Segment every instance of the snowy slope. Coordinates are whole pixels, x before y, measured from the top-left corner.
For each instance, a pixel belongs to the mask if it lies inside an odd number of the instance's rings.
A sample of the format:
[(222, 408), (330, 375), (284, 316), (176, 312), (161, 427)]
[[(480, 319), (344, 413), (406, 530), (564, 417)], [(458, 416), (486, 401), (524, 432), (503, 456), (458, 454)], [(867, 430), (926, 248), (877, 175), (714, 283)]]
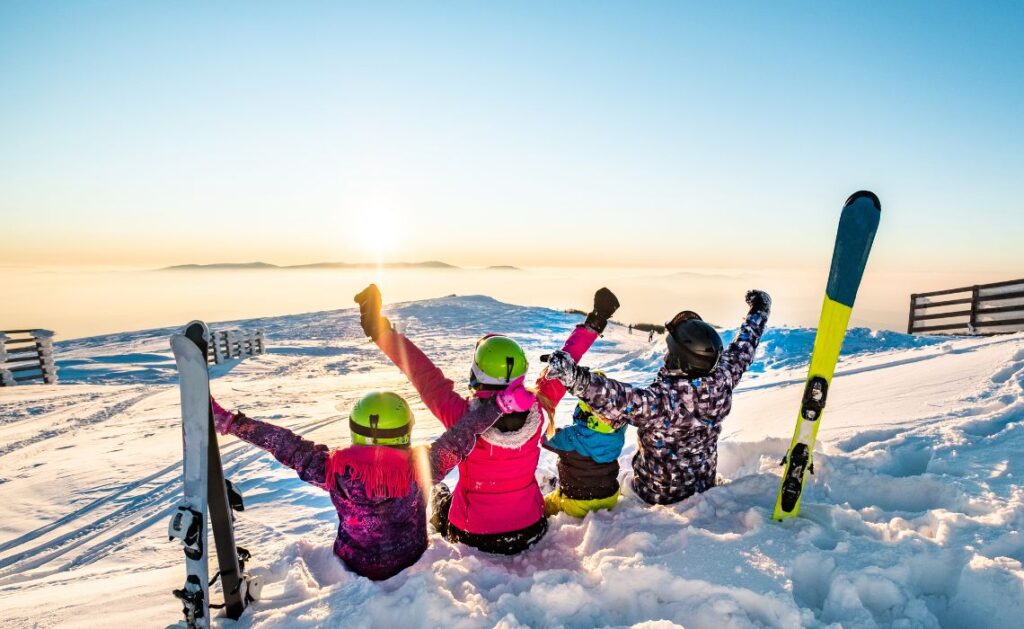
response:
[[(238, 518), (237, 538), (254, 553), (253, 568), (267, 580), (264, 596), (238, 623), (222, 620), (221, 627), (618, 626), (663, 620), (691, 627), (752, 626), (1019, 626), (1024, 614), (1024, 335), (989, 339), (912, 338), (894, 333), (851, 332), (822, 427), (816, 473), (798, 519), (781, 525), (770, 521), (782, 454), (791, 436), (813, 330), (770, 330), (758, 362), (742, 383), (725, 430), (719, 466), (725, 484), (675, 506), (650, 507), (627, 495), (620, 508), (579, 521), (558, 515), (540, 546), (517, 558), (493, 557), (434, 538), (421, 562), (385, 583), (374, 583), (347, 572), (330, 552), (337, 519), (326, 494), (305, 485), (268, 455), (230, 437), (221, 443), (226, 471), (246, 494), (247, 508)], [(166, 522), (180, 485), (180, 438), (175, 375), (164, 329), (77, 340), (59, 346), (62, 384), (0, 390), (0, 626), (164, 626), (178, 619), (179, 609), (169, 590), (182, 584), (181, 549), (166, 539)], [(362, 337), (354, 309), (239, 322), (268, 330), (270, 354), (217, 369), (212, 387), (219, 400), (333, 446), (347, 443), (344, 409), (368, 389), (395, 389), (415, 401), (417, 439), (428, 440), (442, 431), (397, 371)], [(457, 382), (468, 372), (472, 344), (483, 332), (508, 332), (525, 342), (536, 375), (539, 355), (554, 349), (580, 317), (549, 310), (508, 305), (483, 297), (453, 297), (398, 305), (388, 313)], [(613, 326), (584, 361), (628, 382), (647, 383), (658, 366), (662, 346)], [(540, 477), (554, 476), (554, 459), (544, 452)], [(559, 414), (567, 419), (573, 402), (565, 400)], [(627, 472), (631, 445), (621, 459)]]

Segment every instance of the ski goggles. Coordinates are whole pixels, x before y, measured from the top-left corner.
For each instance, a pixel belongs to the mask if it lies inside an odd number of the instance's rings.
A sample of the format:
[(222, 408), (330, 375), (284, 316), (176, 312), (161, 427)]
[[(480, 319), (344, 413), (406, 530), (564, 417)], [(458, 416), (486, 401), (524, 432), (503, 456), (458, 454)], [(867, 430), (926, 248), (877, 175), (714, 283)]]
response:
[(413, 425), (410, 423), (394, 428), (379, 428), (379, 424), (380, 416), (376, 414), (369, 415), (370, 426), (365, 426), (358, 423), (350, 417), (349, 422), (349, 426), (351, 433), (375, 440), (382, 439), (390, 439), (404, 437), (411, 435)]
[(506, 378), (495, 378), (487, 374), (475, 364), (471, 365), (470, 378), (470, 386), (474, 388), (492, 388), (495, 390), (502, 390), (506, 388), (511, 381), (511, 376), (514, 366), (514, 361), (512, 357), (508, 357), (506, 365)]
[(696, 320), (703, 321), (702, 317), (695, 312), (686, 310), (679, 313), (668, 322), (665, 325), (666, 330), (670, 333), (679, 325), (684, 322), (690, 320)]

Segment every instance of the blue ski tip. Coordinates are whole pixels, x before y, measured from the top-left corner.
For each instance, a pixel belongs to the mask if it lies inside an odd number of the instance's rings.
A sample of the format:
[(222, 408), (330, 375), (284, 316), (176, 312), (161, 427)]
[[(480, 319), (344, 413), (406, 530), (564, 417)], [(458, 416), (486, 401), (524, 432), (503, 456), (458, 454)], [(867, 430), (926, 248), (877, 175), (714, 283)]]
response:
[(881, 211), (881, 205), (877, 195), (870, 191), (863, 190), (854, 193), (847, 199), (844, 205), (844, 208), (850, 205), (859, 199), (864, 198), (869, 199), (877, 210)]

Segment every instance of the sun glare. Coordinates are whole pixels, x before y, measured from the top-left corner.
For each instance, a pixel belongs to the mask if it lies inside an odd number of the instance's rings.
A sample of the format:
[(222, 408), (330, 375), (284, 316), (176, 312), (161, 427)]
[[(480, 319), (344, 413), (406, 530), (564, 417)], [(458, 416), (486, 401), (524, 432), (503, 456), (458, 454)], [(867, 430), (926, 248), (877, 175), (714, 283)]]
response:
[(368, 209), (361, 215), (354, 231), (358, 239), (358, 243), (361, 250), (372, 256), (373, 260), (379, 262), (388, 261), (391, 255), (400, 252), (403, 240), (401, 224), (393, 212), (373, 209)]

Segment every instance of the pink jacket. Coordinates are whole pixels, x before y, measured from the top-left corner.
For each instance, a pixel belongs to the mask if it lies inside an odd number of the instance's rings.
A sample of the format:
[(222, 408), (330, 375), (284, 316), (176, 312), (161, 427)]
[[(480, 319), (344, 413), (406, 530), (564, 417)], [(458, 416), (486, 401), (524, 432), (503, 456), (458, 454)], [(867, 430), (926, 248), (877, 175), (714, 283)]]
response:
[[(449, 516), (450, 523), (459, 529), (474, 534), (496, 534), (523, 529), (538, 522), (544, 515), (543, 499), (535, 475), (540, 453), (539, 443), (544, 429), (543, 413), (538, 403), (531, 411), (531, 418), (521, 430), (530, 430), (515, 445), (503, 440), (504, 436), (493, 429), (477, 438), (476, 446), (465, 460), (459, 465), (460, 479), (454, 491)], [(395, 332), (385, 332), (378, 337), (377, 345), (407, 376), (430, 411), (448, 428), (465, 414), (469, 401), (455, 392), (455, 385), (407, 337)], [(597, 339), (598, 333), (580, 324), (570, 335), (562, 349), (579, 361)], [(567, 391), (559, 381), (541, 378), (537, 382), (537, 393), (551, 412)]]

